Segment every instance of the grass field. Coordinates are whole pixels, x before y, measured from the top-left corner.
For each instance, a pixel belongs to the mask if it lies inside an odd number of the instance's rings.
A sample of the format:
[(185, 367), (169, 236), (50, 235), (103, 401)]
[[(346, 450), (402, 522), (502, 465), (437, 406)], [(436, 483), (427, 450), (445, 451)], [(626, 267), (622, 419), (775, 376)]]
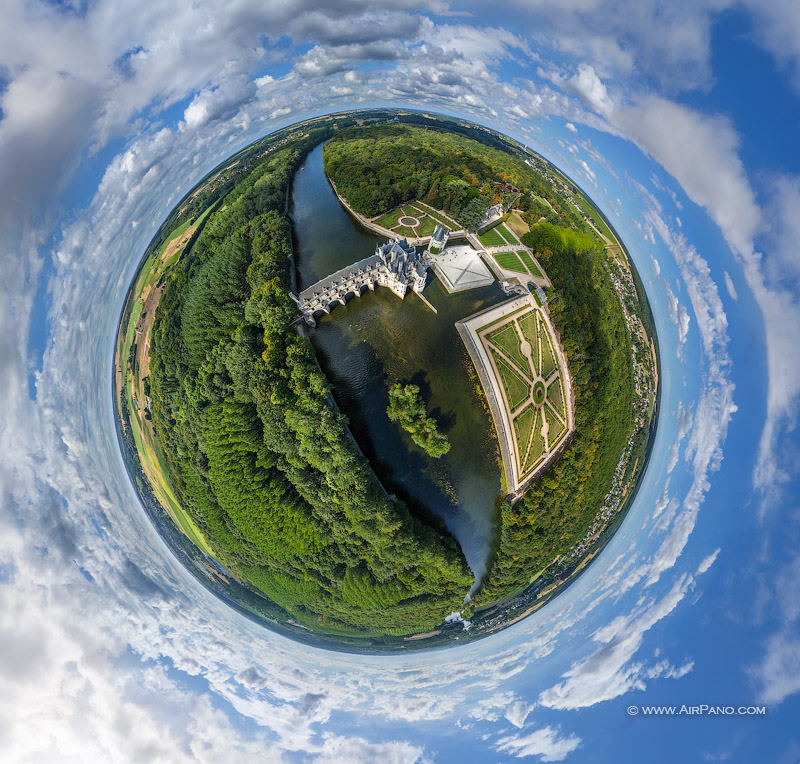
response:
[[(565, 381), (560, 372), (553, 349), (556, 339), (550, 335), (551, 330), (539, 308), (528, 305), (481, 327), (478, 331), (487, 354), (491, 356), (498, 386), (502, 388), (507, 426), (514, 431), (508, 434), (516, 440), (515, 486), (526, 479), (549, 458), (554, 446), (566, 436), (569, 417), (565, 392)], [(531, 346), (531, 359), (527, 358), (522, 352), (522, 338)], [(531, 396), (531, 388), (542, 387), (538, 405)], [(547, 438), (540, 433), (545, 422), (549, 425), (551, 436)]]
[(414, 229), (404, 226), (399, 226), (399, 225), (391, 229), (396, 233), (406, 237), (416, 238), (417, 234), (415, 233)]
[(518, 211), (513, 210), (505, 224), (519, 237), (530, 231), (530, 226), (522, 219), (521, 215)]
[(548, 447), (550, 451), (555, 446), (563, 436), (566, 428), (563, 424), (547, 406), (544, 409), (545, 414), (545, 418), (549, 426), (548, 435)]
[(524, 461), (533, 428), (538, 412), (534, 407), (526, 407), (514, 420), (515, 437), (517, 441), (520, 460)]
[(566, 416), (564, 401), (562, 394), (560, 378), (558, 378), (548, 387), (547, 394), (547, 400), (550, 405), (563, 416)]
[[(421, 218), (419, 226), (417, 226), (417, 232), (420, 237), (423, 237), (432, 235), (438, 223), (429, 216), (426, 216)], [(423, 213), (417, 213), (420, 215)]]
[[(133, 371), (129, 366), (130, 348), (134, 341), (136, 328), (143, 310), (142, 292), (155, 284), (168, 267), (180, 257), (183, 248), (179, 247), (165, 262), (161, 259), (170, 244), (201, 222), (211, 208), (210, 206), (195, 222), (190, 221), (177, 228), (162, 245), (159, 251), (148, 258), (137, 280), (136, 286), (137, 294), (127, 325), (117, 361), (122, 370), (120, 394), (124, 396), (128, 410), (127, 425), (131, 430), (141, 465), (147, 475), (156, 497), (185, 535), (208, 555), (213, 556), (213, 551), (197, 526), (178, 502), (168, 478), (149, 423), (140, 407), (145, 402), (139, 401), (138, 407), (133, 400), (134, 390), (140, 390), (141, 380), (133, 377)], [(140, 343), (146, 339), (140, 336)]]
[(487, 336), (489, 340), (506, 354), (512, 362), (516, 364), (520, 370), (530, 375), (530, 366), (526, 357), (522, 354), (519, 337), (514, 323), (512, 322), (491, 333)]
[(507, 244), (504, 238), (497, 232), (496, 228), (493, 228), (478, 236), (480, 243), (485, 247), (490, 247), (503, 246)]
[(512, 412), (520, 406), (530, 394), (530, 385), (495, 351), (493, 351), (494, 360), (500, 374), (502, 383), (505, 390), (509, 406)]
[(532, 358), (537, 371), (539, 364), (539, 340), (537, 323), (537, 319), (534, 312), (530, 312), (520, 318), (518, 322), (521, 332), (530, 345)]
[(504, 239), (506, 243), (514, 245), (518, 245), (519, 243), (516, 238), (512, 233), (506, 226), (505, 223), (501, 223), (493, 229)]
[(398, 208), (387, 213), (374, 221), (377, 224), (387, 228), (391, 228), (396, 225), (400, 217), (404, 215), (404, 212), (402, 208)]
[(528, 252), (524, 250), (516, 252), (516, 253), (522, 261), (531, 275), (539, 278), (543, 278), (543, 275), (540, 269), (534, 260)]
[(598, 230), (612, 242), (614, 241), (613, 234), (599, 213), (582, 193), (578, 193), (573, 196), (576, 203), (585, 214), (592, 219)]
[(511, 252), (500, 252), (493, 255), (494, 258), (502, 268), (519, 273), (527, 274), (528, 272), (526, 268), (515, 253)]
[(458, 230), (461, 226), (456, 221), (440, 212), (435, 210), (425, 203), (416, 200), (413, 204), (422, 211), (423, 211), (435, 220), (444, 225), (449, 230)]
[(530, 472), (542, 458), (545, 450), (545, 441), (541, 434), (542, 420), (540, 410), (535, 409), (537, 415), (534, 421), (535, 426), (529, 452), (523, 468), (523, 474)]
[(557, 367), (549, 337), (543, 336), (541, 346), (541, 366), (540, 373), (543, 378), (548, 379)]

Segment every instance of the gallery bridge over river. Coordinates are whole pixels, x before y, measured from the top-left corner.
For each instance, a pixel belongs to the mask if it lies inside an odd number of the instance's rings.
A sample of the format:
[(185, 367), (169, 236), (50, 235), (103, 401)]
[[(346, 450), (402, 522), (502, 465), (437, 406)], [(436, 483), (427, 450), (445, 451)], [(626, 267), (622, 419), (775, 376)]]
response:
[(416, 249), (403, 240), (389, 242), (376, 248), (375, 254), (336, 272), (300, 292), (298, 297), (293, 296), (305, 321), (312, 326), (316, 326), (315, 314), (321, 311), (327, 314), (338, 304), (344, 305), (348, 293), (360, 297), (365, 286), (372, 292), (376, 285), (387, 287), (403, 300), (409, 288), (421, 296), (426, 284), (428, 263), (424, 255), (418, 254)]

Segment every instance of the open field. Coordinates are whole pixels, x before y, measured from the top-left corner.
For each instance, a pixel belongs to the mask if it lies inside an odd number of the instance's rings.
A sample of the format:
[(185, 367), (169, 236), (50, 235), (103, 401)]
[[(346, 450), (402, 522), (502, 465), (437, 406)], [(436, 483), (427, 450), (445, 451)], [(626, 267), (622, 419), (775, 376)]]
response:
[(142, 467), (159, 501), (185, 535), (208, 555), (213, 556), (213, 551), (197, 526), (177, 500), (167, 474), (149, 417), (145, 383), (149, 373), (150, 331), (161, 294), (161, 287), (157, 285), (164, 274), (180, 258), (186, 245), (210, 211), (210, 207), (194, 221), (187, 221), (173, 232), (162, 244), (159, 250), (148, 257), (136, 281), (134, 291), (135, 299), (126, 325), (120, 327), (120, 338), (116, 362), (118, 394), (125, 400), (128, 416), (123, 418), (124, 425), (130, 428)]
[(529, 232), (530, 228), (527, 222), (524, 221), (519, 211), (513, 210), (510, 214), (505, 224), (520, 238), (525, 234)]

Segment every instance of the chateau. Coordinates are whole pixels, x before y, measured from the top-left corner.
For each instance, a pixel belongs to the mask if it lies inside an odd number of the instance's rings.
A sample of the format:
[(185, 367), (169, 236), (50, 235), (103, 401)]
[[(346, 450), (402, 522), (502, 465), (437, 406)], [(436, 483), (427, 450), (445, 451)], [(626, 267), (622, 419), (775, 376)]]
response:
[(327, 314), (338, 304), (345, 304), (345, 297), (351, 293), (360, 298), (364, 286), (373, 291), (376, 285), (386, 287), (403, 300), (409, 288), (421, 294), (426, 286), (428, 262), (404, 239), (377, 246), (374, 255), (359, 261), (330, 275), (304, 290), (296, 297), (292, 295), (306, 323), (316, 327), (315, 313), (321, 311)]

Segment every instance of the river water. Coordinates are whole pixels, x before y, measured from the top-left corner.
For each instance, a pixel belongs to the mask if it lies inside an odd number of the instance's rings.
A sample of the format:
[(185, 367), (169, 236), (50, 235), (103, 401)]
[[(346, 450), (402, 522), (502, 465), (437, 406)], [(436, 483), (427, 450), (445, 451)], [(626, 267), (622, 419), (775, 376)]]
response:
[[(435, 315), (413, 292), (402, 301), (384, 287), (337, 307), (309, 333), (320, 363), (332, 384), (335, 401), (350, 420), (351, 431), (386, 489), (403, 500), (414, 514), (425, 519), (438, 518), (457, 539), (478, 581), (484, 575), (499, 521), (497, 501), (502, 492), (498, 445), (491, 417), (481, 400), (479, 380), (453, 323), (507, 297), (497, 285), (449, 296), (430, 271), (424, 296), (438, 309)], [(298, 289), (304, 289), (329, 274), (374, 253), (375, 245), (384, 241), (359, 226), (341, 205), (322, 170), (322, 146), (315, 148), (293, 180), (291, 214), (293, 220)], [(452, 443), (450, 452), (440, 459), (430, 459), (386, 413), (389, 386), (395, 382), (418, 384), (431, 414)]]

